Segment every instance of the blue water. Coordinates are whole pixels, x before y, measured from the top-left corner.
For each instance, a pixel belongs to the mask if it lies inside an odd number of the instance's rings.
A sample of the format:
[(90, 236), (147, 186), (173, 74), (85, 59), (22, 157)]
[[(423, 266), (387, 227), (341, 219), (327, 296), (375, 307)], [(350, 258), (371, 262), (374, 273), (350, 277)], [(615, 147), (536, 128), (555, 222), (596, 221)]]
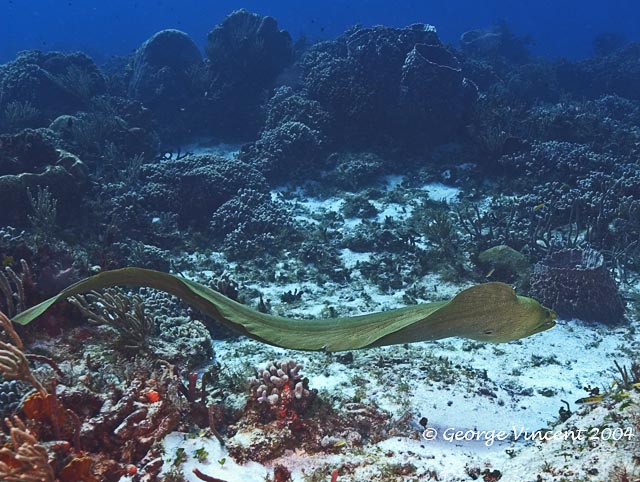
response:
[(277, 18), (282, 28), (287, 29), (295, 38), (305, 36), (312, 40), (334, 37), (353, 24), (359, 23), (365, 26), (379, 24), (401, 27), (414, 22), (430, 23), (437, 27), (441, 39), (456, 44), (460, 34), (469, 29), (487, 27), (497, 20), (506, 20), (517, 35), (529, 34), (534, 38), (533, 53), (551, 57), (562, 56), (577, 59), (591, 56), (593, 36), (603, 32), (620, 32), (630, 40), (640, 40), (640, 2), (636, 0), (583, 1), (567, 0), (463, 0), (431, 1), (409, 0), (392, 3), (384, 0), (332, 0), (304, 2), (290, 0), (274, 2), (247, 1), (155, 0), (68, 1), (52, 0), (0, 0), (0, 62), (11, 60), (19, 50), (33, 49), (71, 51), (82, 50), (99, 62), (110, 56), (127, 54), (157, 31), (166, 28), (177, 28), (188, 32), (198, 45), (205, 44), (206, 34), (232, 10), (242, 8)]

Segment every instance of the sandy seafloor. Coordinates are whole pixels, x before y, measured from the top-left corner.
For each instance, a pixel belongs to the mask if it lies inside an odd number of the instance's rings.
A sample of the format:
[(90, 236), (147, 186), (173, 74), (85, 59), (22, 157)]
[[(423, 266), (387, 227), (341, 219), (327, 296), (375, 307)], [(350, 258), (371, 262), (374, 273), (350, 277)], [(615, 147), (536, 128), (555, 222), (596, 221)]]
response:
[[(472, 480), (467, 469), (500, 470), (502, 482), (608, 480), (614, 468), (627, 467), (632, 474), (634, 465), (629, 447), (640, 444), (640, 439), (627, 420), (618, 422), (626, 430), (620, 440), (602, 440), (589, 429), (609, 423), (616, 408), (606, 402), (590, 406), (576, 405), (574, 401), (586, 396), (585, 385), (609, 388), (616, 374), (614, 361), (627, 366), (640, 346), (636, 318), (618, 327), (561, 319), (553, 329), (519, 341), (503, 344), (484, 344), (458, 338), (354, 351), (352, 363), (341, 363), (334, 354), (295, 351), (269, 346), (245, 338), (214, 341), (214, 358), (223, 368), (231, 371), (266, 365), (269, 360), (292, 359), (304, 365), (303, 374), (309, 378), (309, 387), (318, 390), (318, 396), (331, 400), (337, 409), (349, 401), (356, 391), (354, 378), (366, 379), (364, 402), (372, 402), (398, 421), (398, 434), (376, 444), (343, 447), (335, 453), (310, 455), (300, 451), (290, 451), (264, 465), (254, 462), (237, 465), (216, 439), (173, 432), (165, 440), (165, 469), (169, 469), (179, 447), (184, 449), (188, 458), (181, 468), (186, 481), (200, 481), (191, 471), (196, 467), (206, 474), (230, 482), (259, 482), (272, 475), (276, 464), (287, 466), (296, 482), (321, 467), (330, 481), (332, 470), (348, 464), (350, 473), (338, 476), (338, 481), (359, 481), (424, 480), (456, 481)], [(245, 283), (245, 287), (258, 289), (266, 299), (272, 299), (272, 312), (288, 316), (320, 317), (329, 303), (344, 310), (340, 315), (350, 315), (405, 306), (402, 290), (386, 295), (355, 271), (349, 283), (317, 285), (310, 283)], [(451, 431), (531, 432), (549, 427), (553, 434), (578, 434), (580, 440), (527, 441), (523, 438), (487, 443), (487, 434), (474, 441), (451, 441)], [(338, 212), (343, 201), (337, 197), (322, 199), (305, 196), (303, 190), (284, 188), (273, 191), (274, 197), (287, 192), (298, 218), (313, 222), (313, 216), (331, 210)], [(416, 189), (432, 199), (456, 203), (459, 190), (435, 182)], [(420, 281), (426, 286), (437, 286), (433, 299), (448, 299), (467, 286), (442, 282), (436, 274)], [(379, 210), (378, 218), (407, 218), (412, 207), (372, 201)], [(289, 306), (278, 301), (283, 291), (304, 288), (305, 294), (300, 302)], [(454, 374), (434, 383), (425, 372), (425, 366), (444, 366)], [(390, 476), (386, 470), (395, 464), (416, 466), (414, 472), (405, 476)], [(368, 258), (368, 254), (345, 251), (341, 254), (346, 267)], [(439, 433), (435, 440), (427, 441), (422, 437), (421, 416)], [(401, 185), (403, 176), (385, 176), (378, 186), (389, 190)], [(566, 423), (558, 424), (559, 409), (568, 402), (573, 415)], [(203, 447), (209, 454), (204, 462), (197, 461), (193, 452)], [(347, 232), (362, 221), (346, 218), (343, 229)], [(223, 146), (214, 152), (219, 155), (233, 155), (233, 146)], [(216, 274), (205, 270), (190, 274), (196, 279)], [(206, 259), (198, 253), (190, 255), (195, 266)], [(215, 252), (207, 255), (219, 262), (225, 256)], [(372, 298), (364, 304), (360, 293), (366, 293)], [(629, 394), (636, 406), (640, 397), (633, 393)], [(190, 152), (201, 153), (205, 150), (191, 147)], [(226, 263), (233, 273), (234, 263)], [(229, 402), (243, 405), (241, 399)], [(576, 432), (582, 428), (587, 435)]]

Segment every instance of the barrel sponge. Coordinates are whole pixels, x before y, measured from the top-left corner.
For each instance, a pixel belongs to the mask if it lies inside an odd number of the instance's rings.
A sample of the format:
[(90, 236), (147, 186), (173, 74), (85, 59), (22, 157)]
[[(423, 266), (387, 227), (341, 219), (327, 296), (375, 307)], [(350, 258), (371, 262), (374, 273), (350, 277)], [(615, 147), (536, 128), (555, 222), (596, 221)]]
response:
[(606, 268), (602, 254), (592, 249), (581, 249), (574, 248), (555, 251), (535, 265), (531, 281), (531, 295), (554, 310), (563, 318), (575, 318), (612, 324), (620, 321), (624, 318), (625, 304), (610, 271)]

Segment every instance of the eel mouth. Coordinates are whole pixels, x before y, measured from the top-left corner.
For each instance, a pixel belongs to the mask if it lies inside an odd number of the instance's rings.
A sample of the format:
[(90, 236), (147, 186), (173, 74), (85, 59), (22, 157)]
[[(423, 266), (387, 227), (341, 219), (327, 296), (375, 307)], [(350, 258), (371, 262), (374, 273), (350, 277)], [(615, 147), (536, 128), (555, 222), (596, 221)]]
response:
[(552, 310), (548, 309), (547, 317), (546, 317), (544, 322), (534, 329), (531, 334), (536, 334), (548, 330), (552, 328), (556, 325), (557, 314)]

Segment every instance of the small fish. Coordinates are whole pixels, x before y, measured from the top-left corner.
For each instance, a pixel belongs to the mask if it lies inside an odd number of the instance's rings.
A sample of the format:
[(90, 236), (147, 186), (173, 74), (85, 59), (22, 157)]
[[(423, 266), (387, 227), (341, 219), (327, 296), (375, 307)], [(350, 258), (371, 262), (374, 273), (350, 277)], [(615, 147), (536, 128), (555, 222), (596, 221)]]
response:
[(333, 448), (339, 448), (345, 446), (347, 443), (348, 442), (344, 439), (342, 439), (337, 441), (333, 444)]
[(575, 403), (578, 404), (591, 404), (598, 403), (604, 400), (604, 396), (603, 395), (599, 395), (597, 396), (593, 396), (582, 398), (576, 401)]
[(487, 278), (491, 277), (494, 273), (495, 272), (495, 268), (493, 268), (484, 276)]
[(533, 211), (537, 211), (543, 208), (545, 204), (546, 203), (542, 202), (533, 207)]

